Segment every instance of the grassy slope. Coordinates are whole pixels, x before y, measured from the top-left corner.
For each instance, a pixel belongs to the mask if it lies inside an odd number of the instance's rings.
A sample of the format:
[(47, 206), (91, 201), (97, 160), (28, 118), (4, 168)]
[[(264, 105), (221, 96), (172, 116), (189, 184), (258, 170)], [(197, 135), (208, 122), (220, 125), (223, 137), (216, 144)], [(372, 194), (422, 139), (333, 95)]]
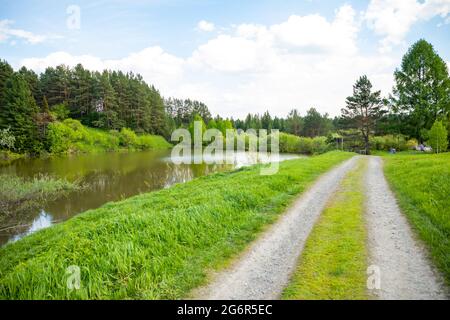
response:
[(390, 184), (397, 196), (401, 209), (407, 216), (421, 238), (428, 246), (435, 262), (446, 278), (448, 284), (450, 284), (450, 153), (437, 155), (398, 155), (385, 157), (385, 173)]
[(348, 174), (338, 191), (328, 205), (308, 239), (296, 270), (290, 284), (283, 293), (283, 298), (291, 300), (318, 299), (367, 299), (366, 284), (366, 233), (363, 216), (364, 208), (364, 191), (362, 179), (366, 164), (362, 159), (356, 170)]
[[(258, 167), (243, 169), (237, 172), (217, 174), (205, 177), (161, 191), (139, 196), (117, 203), (108, 204), (99, 209), (87, 212), (66, 222), (30, 236), (16, 243), (0, 249), (0, 298), (15, 299), (94, 298), (98, 299), (181, 298), (204, 281), (207, 269), (220, 267), (249, 243), (263, 227), (274, 220), (292, 200), (321, 174), (354, 154), (333, 152), (321, 156), (284, 162), (280, 166), (280, 172), (273, 176), (260, 176)], [(81, 269), (81, 290), (70, 292), (66, 286), (66, 268), (77, 264)]]

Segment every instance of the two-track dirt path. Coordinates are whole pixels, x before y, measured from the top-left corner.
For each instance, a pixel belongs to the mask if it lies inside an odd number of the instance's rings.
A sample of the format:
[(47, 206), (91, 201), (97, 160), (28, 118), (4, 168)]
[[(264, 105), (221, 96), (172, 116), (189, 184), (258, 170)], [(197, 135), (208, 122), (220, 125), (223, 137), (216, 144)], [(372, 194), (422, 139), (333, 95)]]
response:
[[(259, 300), (278, 299), (288, 282), (310, 233), (321, 213), (347, 173), (356, 167), (356, 162), (362, 157), (354, 157), (319, 178), (309, 190), (305, 192), (275, 224), (256, 241), (250, 247), (231, 267), (216, 274), (207, 286), (197, 289), (193, 293), (194, 299), (229, 300)], [(365, 157), (369, 163), (365, 178), (366, 184), (366, 216), (368, 235), (369, 265), (375, 265), (380, 268), (381, 290), (371, 290), (372, 295), (381, 299), (448, 299), (447, 290), (440, 276), (432, 266), (420, 241), (416, 240), (406, 219), (398, 208), (395, 198), (386, 181), (382, 167), (382, 160), (377, 157)]]
[(369, 247), (369, 265), (377, 265), (380, 269), (381, 289), (372, 291), (374, 295), (381, 299), (393, 300), (404, 299), (446, 299), (446, 289), (442, 279), (430, 262), (423, 244), (417, 240), (410, 227), (408, 222), (398, 207), (396, 199), (389, 187), (384, 175), (382, 159), (378, 157), (370, 157), (366, 177), (366, 191), (367, 203), (366, 216), (368, 229)]
[(347, 172), (355, 167), (357, 159), (354, 157), (319, 178), (309, 190), (305, 192), (275, 224), (254, 243), (234, 265), (218, 274), (207, 287), (201, 288), (194, 295), (197, 299), (227, 300), (260, 300), (277, 299), (287, 283), (310, 232), (325, 206)]

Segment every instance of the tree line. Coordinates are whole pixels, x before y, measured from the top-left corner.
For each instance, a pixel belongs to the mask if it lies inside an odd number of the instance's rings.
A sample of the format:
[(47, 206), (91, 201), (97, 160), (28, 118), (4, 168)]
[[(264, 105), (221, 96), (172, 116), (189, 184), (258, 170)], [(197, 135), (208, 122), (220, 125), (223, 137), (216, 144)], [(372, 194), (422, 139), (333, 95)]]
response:
[(380, 91), (374, 91), (371, 83), (367, 76), (361, 76), (353, 87), (353, 95), (347, 98), (346, 107), (342, 109), (342, 115), (338, 121), (338, 127), (355, 129), (362, 138), (365, 152), (370, 154), (370, 138), (375, 135), (389, 134), (402, 135), (414, 139), (418, 142), (427, 142), (438, 152), (447, 150), (450, 127), (450, 81), (447, 64), (437, 53), (431, 44), (422, 39), (415, 43), (403, 57), (401, 67), (394, 72), (395, 84), (392, 94), (388, 98), (383, 98)]
[[(329, 136), (333, 133), (350, 131), (353, 136), (362, 141), (366, 151), (370, 151), (370, 137), (376, 135), (402, 135), (422, 141), (429, 140), (430, 131), (437, 119), (446, 128), (450, 129), (450, 83), (447, 65), (428, 42), (421, 40), (412, 46), (404, 57), (400, 68), (396, 70), (393, 94), (384, 98), (379, 91), (373, 91), (372, 85), (367, 76), (363, 76), (355, 83), (353, 96), (346, 99), (346, 106), (339, 117), (332, 118), (311, 108), (303, 115), (295, 108), (285, 117), (272, 117), (268, 111), (262, 114), (248, 114), (245, 119), (222, 118), (218, 115), (213, 117), (207, 105), (196, 100), (170, 98), (164, 99), (155, 87), (147, 84), (139, 74), (107, 70), (100, 72), (87, 70), (80, 64), (73, 68), (62, 65), (55, 68), (49, 67), (40, 75), (24, 67), (16, 71), (5, 61), (0, 60), (0, 129), (2, 145), (19, 152), (39, 153), (43, 150), (50, 150), (47, 139), (47, 128), (50, 123), (71, 118), (79, 121), (87, 127), (118, 131), (126, 127), (140, 134), (146, 133), (160, 135), (169, 139), (172, 131), (179, 127), (190, 128), (195, 120), (202, 120), (207, 128), (216, 128), (224, 133), (228, 129), (275, 129), (298, 136), (309, 137)], [(14, 137), (14, 143), (8, 138), (8, 134)]]

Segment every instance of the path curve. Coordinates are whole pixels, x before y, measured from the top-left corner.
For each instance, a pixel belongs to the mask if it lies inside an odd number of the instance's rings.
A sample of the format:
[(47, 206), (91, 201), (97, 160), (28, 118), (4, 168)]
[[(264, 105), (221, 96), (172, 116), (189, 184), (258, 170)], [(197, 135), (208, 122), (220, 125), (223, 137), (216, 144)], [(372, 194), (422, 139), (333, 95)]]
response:
[(442, 278), (432, 265), (427, 256), (427, 252), (421, 242), (417, 241), (406, 219), (401, 212), (397, 204), (396, 199), (389, 187), (384, 175), (382, 158), (377, 157), (370, 157), (366, 178), (366, 192), (367, 196), (366, 213), (368, 227), (369, 247), (369, 265), (374, 265), (380, 268), (381, 289), (372, 291), (375, 296), (384, 300), (400, 300), (447, 299), (446, 287)]
[(355, 167), (358, 157), (354, 157), (320, 177), (309, 190), (305, 191), (300, 197), (276, 223), (254, 243), (250, 247), (238, 261), (231, 267), (217, 274), (211, 282), (205, 287), (195, 290), (193, 295), (196, 299), (215, 300), (270, 300), (279, 298), (284, 288), (288, 283), (291, 274), (295, 269), (298, 258), (302, 251), (306, 240), (311, 230), (330, 198), (337, 189), (346, 173)]

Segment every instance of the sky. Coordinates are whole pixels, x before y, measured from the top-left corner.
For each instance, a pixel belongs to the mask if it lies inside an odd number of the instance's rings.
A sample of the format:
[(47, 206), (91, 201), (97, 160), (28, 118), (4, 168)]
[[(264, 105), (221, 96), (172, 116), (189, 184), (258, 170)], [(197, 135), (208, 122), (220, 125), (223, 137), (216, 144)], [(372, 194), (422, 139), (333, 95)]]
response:
[(352, 87), (359, 76), (366, 74), (376, 88), (386, 97), (393, 87), (393, 72), (400, 66), (402, 57), (413, 43), (422, 38), (430, 42), (450, 67), (450, 0), (329, 0), (325, 1), (313, 0), (223, 0), (69, 0), (0, 0), (0, 59), (5, 59), (17, 69), (24, 66), (41, 73), (46, 67), (64, 64), (71, 66), (81, 63), (90, 70), (112, 69), (140, 73), (149, 84), (155, 85), (164, 97), (190, 98), (206, 102), (212, 113), (227, 117), (244, 117), (249, 113), (262, 113), (268, 110), (272, 115), (285, 116), (294, 107), (304, 114), (311, 107), (335, 117), (345, 105), (345, 98), (352, 94)]

